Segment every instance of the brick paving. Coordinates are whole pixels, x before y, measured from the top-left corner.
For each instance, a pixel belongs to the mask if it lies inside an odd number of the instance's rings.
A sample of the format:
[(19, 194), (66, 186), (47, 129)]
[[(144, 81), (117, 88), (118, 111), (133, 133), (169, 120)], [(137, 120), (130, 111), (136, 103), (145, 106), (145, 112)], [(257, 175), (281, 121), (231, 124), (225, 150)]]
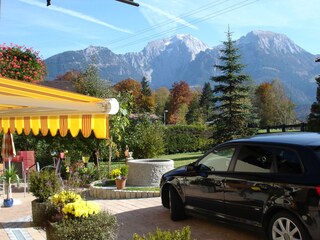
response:
[[(161, 206), (161, 201), (158, 196), (153, 198), (130, 199), (108, 200), (104, 200), (90, 199), (100, 204), (103, 209), (116, 215), (120, 228), (118, 240), (131, 240), (134, 233), (143, 234), (156, 231), (157, 226), (163, 230), (171, 230), (180, 229), (187, 225), (191, 227), (192, 239), (205, 240), (253, 240), (264, 239), (261, 235), (257, 235), (257, 233), (241, 229), (233, 226), (229, 226), (199, 218), (190, 216), (185, 221), (174, 222), (170, 220), (169, 214), (169, 210)], [(0, 208), (0, 240), (46, 240), (45, 230), (39, 228), (33, 228), (31, 218), (31, 202), (34, 198), (31, 194), (17, 193), (13, 193), (14, 201), (14, 206), (11, 208)]]

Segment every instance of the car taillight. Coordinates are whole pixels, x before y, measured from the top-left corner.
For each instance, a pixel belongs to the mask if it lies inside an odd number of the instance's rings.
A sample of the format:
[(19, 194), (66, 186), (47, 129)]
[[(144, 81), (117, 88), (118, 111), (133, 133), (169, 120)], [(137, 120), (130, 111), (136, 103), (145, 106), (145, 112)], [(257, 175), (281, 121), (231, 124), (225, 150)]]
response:
[(320, 195), (320, 186), (318, 186), (316, 187), (316, 191), (318, 195), (319, 197)]

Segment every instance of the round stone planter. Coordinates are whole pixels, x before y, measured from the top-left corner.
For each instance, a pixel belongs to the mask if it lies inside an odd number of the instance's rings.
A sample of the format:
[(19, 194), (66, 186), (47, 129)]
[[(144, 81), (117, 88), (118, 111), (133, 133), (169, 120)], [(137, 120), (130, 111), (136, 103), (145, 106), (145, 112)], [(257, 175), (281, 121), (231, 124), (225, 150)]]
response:
[(159, 186), (162, 175), (168, 171), (174, 168), (174, 160), (158, 159), (135, 159), (133, 160), (129, 160), (127, 164), (128, 164), (129, 168), (127, 179), (127, 186)]
[(101, 181), (97, 181), (90, 184), (89, 192), (90, 196), (99, 199), (122, 199), (143, 198), (159, 197), (161, 192), (157, 191), (148, 191), (130, 190), (122, 189), (124, 190), (117, 189), (114, 185), (114, 187), (110, 186), (106, 187), (96, 186), (94, 185), (101, 182)]

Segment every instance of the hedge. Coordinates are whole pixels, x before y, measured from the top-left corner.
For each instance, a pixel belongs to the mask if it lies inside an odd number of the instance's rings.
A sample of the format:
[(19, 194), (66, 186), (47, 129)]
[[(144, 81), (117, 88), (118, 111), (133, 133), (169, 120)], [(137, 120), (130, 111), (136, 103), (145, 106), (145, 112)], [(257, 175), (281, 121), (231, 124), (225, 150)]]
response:
[(212, 147), (214, 143), (213, 139), (211, 138), (213, 130), (213, 128), (204, 126), (194, 125), (172, 125), (165, 127), (165, 146), (167, 154), (188, 152), (205, 151)]

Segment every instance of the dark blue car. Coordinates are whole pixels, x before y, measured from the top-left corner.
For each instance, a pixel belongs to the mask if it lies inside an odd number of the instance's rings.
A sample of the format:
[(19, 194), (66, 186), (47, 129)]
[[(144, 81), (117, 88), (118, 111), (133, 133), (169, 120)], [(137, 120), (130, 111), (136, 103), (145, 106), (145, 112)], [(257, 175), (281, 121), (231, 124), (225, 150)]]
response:
[(194, 163), (175, 169), (164, 174), (161, 180), (161, 197), (163, 206), (170, 209), (171, 219), (175, 221), (184, 219), (188, 211), (196, 212), (208, 217), (230, 222), (235, 222), (262, 228), (266, 233), (269, 239), (295, 239), (299, 240), (320, 239), (320, 133), (283, 133), (281, 134), (257, 135), (257, 136), (229, 141), (215, 147)]

